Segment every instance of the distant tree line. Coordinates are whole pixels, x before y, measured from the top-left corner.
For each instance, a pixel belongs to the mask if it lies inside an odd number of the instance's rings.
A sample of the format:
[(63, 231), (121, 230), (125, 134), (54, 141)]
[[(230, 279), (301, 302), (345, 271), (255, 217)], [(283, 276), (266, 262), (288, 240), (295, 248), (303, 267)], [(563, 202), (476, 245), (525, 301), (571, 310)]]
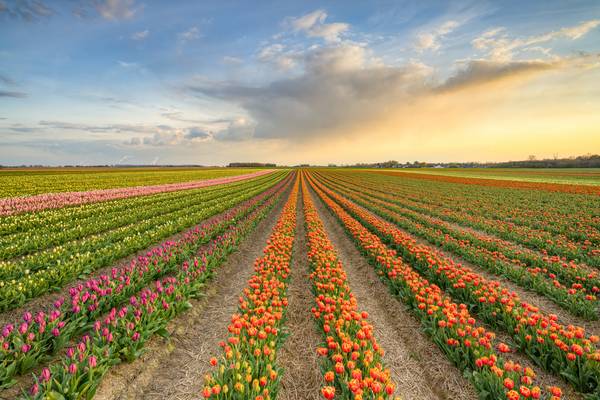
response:
[[(340, 167), (357, 168), (600, 168), (600, 155), (594, 154), (588, 154), (576, 157), (562, 158), (555, 157), (550, 159), (542, 159), (538, 160), (535, 156), (529, 156), (527, 160), (517, 161), (498, 162), (494, 163), (490, 162), (485, 163), (473, 162), (461, 162), (439, 163), (422, 162), (418, 161), (401, 163), (393, 160), (383, 162), (369, 163), (358, 163), (350, 165), (340, 165)], [(328, 167), (336, 167), (336, 164), (329, 164)]]
[(510, 168), (514, 167), (519, 168), (600, 168), (600, 155), (596, 154), (588, 154), (582, 156), (566, 158), (557, 158), (537, 160), (534, 156), (530, 156), (526, 161), (512, 161), (497, 163), (493, 166), (500, 168)]
[(268, 163), (250, 162), (233, 162), (235, 163), (230, 163), (226, 166), (232, 168), (255, 167), (276, 167), (276, 164), (272, 163)]

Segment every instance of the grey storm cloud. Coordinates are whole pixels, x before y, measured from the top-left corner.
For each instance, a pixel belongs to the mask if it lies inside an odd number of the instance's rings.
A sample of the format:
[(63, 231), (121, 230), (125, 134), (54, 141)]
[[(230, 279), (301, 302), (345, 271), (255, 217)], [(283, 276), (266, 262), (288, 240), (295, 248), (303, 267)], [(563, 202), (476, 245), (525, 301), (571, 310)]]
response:
[[(361, 47), (344, 45), (333, 48), (319, 49), (306, 55), (304, 60), (305, 72), (302, 76), (277, 81), (261, 87), (250, 87), (228, 82), (214, 84), (198, 83), (188, 85), (188, 90), (203, 96), (213, 97), (237, 103), (244, 108), (256, 123), (254, 137), (270, 138), (277, 137), (293, 137), (300, 138), (318, 134), (320, 131), (346, 124), (350, 125), (383, 112), (390, 112), (390, 106), (417, 93), (427, 90), (424, 72), (419, 66), (410, 66), (398, 68), (375, 65), (366, 65), (364, 51)], [(231, 130), (218, 133), (215, 138), (231, 139), (247, 136), (249, 126), (244, 126), (242, 136), (237, 131), (241, 128), (233, 125)]]
[(255, 130), (250, 136), (257, 138), (283, 138), (301, 140), (325, 134), (343, 133), (345, 128), (355, 127), (362, 123), (396, 117), (398, 113), (420, 99), (429, 96), (477, 87), (512, 77), (540, 73), (574, 63), (570, 61), (482, 61), (474, 60), (464, 63), (451, 77), (441, 81), (434, 76), (432, 68), (417, 62), (408, 63), (402, 66), (389, 66), (368, 57), (364, 48), (354, 45), (343, 44), (338, 46), (318, 48), (305, 54), (303, 58), (304, 71), (301, 75), (272, 82), (263, 86), (249, 86), (230, 81), (220, 82), (192, 81), (185, 86), (185, 90), (200, 97), (215, 98), (233, 103), (245, 110), (250, 120), (243, 128), (243, 135), (225, 130), (215, 134), (215, 139), (230, 140), (248, 136), (248, 130)]

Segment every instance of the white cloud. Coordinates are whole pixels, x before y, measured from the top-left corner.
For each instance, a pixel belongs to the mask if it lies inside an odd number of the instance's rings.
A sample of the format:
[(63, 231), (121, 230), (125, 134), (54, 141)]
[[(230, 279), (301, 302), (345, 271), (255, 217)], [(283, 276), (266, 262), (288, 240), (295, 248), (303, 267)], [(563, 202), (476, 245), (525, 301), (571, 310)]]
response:
[(180, 33), (179, 35), (179, 39), (183, 42), (185, 42), (193, 40), (200, 38), (200, 34), (199, 29), (195, 26), (194, 26), (185, 31)]
[(453, 31), (461, 25), (458, 21), (450, 20), (445, 22), (441, 25), (430, 32), (422, 32), (417, 35), (417, 40), (415, 44), (415, 48), (419, 51), (424, 51), (426, 50), (435, 51), (439, 49), (441, 45), (440, 42), (444, 37)]
[(102, 17), (106, 19), (113, 20), (130, 19), (143, 8), (143, 6), (135, 7), (135, 0), (104, 0), (96, 3), (96, 8), (98, 12)]
[(139, 66), (139, 64), (134, 62), (127, 62), (118, 60), (117, 62), (121, 67), (129, 69), (138, 68)]
[(516, 53), (530, 48), (536, 45), (558, 39), (562, 39), (576, 40), (584, 36), (590, 31), (600, 25), (600, 20), (589, 20), (572, 27), (568, 27), (538, 35), (531, 36), (523, 38), (511, 38), (504, 27), (494, 28), (483, 33), (471, 42), (475, 49), (487, 52), (488, 57), (497, 61), (508, 61), (512, 59)]
[(287, 50), (283, 44), (275, 43), (263, 47), (258, 53), (257, 58), (261, 62), (273, 64), (279, 69), (284, 71), (292, 68), (296, 66), (299, 56), (296, 52)]
[(154, 133), (148, 136), (140, 137), (134, 137), (124, 142), (125, 145), (138, 146), (174, 146), (184, 144), (188, 144), (205, 141), (211, 138), (211, 134), (199, 127), (183, 128), (173, 128), (169, 126), (160, 125), (153, 128)]
[(295, 32), (302, 32), (309, 37), (314, 37), (321, 38), (328, 42), (337, 42), (340, 40), (340, 36), (350, 28), (349, 24), (343, 23), (325, 23), (328, 14), (323, 10), (317, 10), (313, 12), (297, 18), (289, 18), (287, 22)]
[(564, 36), (573, 40), (581, 38), (583, 36), (593, 29), (600, 25), (600, 20), (592, 20), (581, 23), (577, 26), (569, 28), (564, 28), (559, 31), (555, 33), (555, 36)]
[(243, 60), (237, 57), (229, 56), (224, 56), (222, 60), (224, 64), (231, 65), (239, 65), (243, 63)]
[(131, 35), (131, 39), (136, 40), (138, 41), (143, 40), (148, 37), (148, 36), (150, 32), (148, 29), (142, 31), (136, 32), (135, 33)]

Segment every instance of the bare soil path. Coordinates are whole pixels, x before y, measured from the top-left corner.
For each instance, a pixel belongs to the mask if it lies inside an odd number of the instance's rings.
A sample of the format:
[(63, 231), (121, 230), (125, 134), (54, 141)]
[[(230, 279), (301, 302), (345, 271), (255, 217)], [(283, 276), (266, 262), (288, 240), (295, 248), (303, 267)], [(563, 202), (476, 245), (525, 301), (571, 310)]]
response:
[(320, 367), (320, 361), (316, 349), (323, 341), (317, 330), (311, 310), (314, 305), (314, 300), (311, 290), (311, 283), (309, 278), (308, 251), (304, 218), (302, 196), (299, 196), (297, 212), (297, 230), (295, 239), (292, 259), (291, 276), (288, 286), (288, 309), (286, 313), (285, 331), (290, 333), (278, 355), (278, 363), (284, 370), (278, 399), (289, 400), (321, 400), (320, 389), (324, 383)]
[(397, 385), (396, 393), (404, 400), (443, 399), (453, 399), (476, 400), (477, 396), (473, 386), (421, 330), (420, 324), (388, 290), (378, 277), (373, 268), (361, 254), (333, 215), (328, 211), (315, 193), (311, 191), (317, 209), (330, 239), (334, 245), (347, 273), (348, 282), (357, 300), (359, 308), (369, 313), (369, 318), (375, 329), (375, 337), (386, 352), (384, 360), (392, 373), (392, 378)]
[(106, 375), (94, 399), (164, 399), (200, 399), (205, 376), (212, 368), (209, 363), (210, 357), (219, 357), (222, 351), (218, 343), (226, 338), (231, 315), (237, 311), (238, 299), (253, 271), (254, 260), (260, 256), (268, 238), (280, 214), (290, 189), (288, 187), (277, 205), (218, 270), (214, 279), (208, 283), (205, 295), (202, 299), (192, 301), (193, 308), (178, 317), (169, 324), (168, 330), (171, 334), (170, 339), (154, 338), (149, 344), (147, 353), (133, 363), (117, 365)]

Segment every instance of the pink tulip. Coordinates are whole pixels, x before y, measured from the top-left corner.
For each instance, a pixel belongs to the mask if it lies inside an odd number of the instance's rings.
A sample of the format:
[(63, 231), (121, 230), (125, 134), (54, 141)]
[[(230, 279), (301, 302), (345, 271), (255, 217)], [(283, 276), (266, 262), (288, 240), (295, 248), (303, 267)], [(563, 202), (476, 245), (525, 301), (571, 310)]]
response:
[(28, 323), (30, 323), (32, 319), (32, 314), (29, 312), (25, 312), (23, 316), (23, 320)]
[(91, 368), (95, 368), (97, 365), (97, 361), (96, 357), (92, 355), (92, 356), (89, 357), (88, 361), (89, 365)]
[(77, 371), (77, 365), (73, 363), (71, 364), (70, 364), (68, 368), (68, 372), (71, 374), (75, 374)]
[(51, 378), (51, 373), (49, 369), (48, 368), (44, 368), (41, 373), (40, 376), (42, 381), (44, 382), (48, 382)]
[(39, 390), (39, 385), (36, 383), (34, 383), (32, 387), (30, 389), (30, 394), (34, 396), (38, 394)]

